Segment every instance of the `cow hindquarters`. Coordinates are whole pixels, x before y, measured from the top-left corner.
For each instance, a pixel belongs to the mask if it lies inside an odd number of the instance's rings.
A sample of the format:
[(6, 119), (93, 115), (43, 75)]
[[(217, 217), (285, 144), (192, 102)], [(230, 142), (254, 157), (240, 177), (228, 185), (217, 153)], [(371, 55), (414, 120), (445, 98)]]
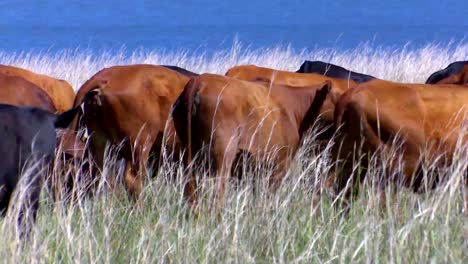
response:
[[(82, 121), (86, 128), (89, 135), (89, 149), (92, 155), (91, 170), (91, 175), (93, 183), (101, 182), (100, 179), (105, 163), (105, 156), (107, 144), (112, 144), (108, 125), (109, 119), (111, 115), (109, 111), (109, 106), (106, 99), (100, 90), (95, 89), (89, 92), (84, 96), (83, 105), (84, 112)], [(110, 189), (113, 189), (113, 183), (114, 179), (109, 179), (110, 183)]]
[(230, 131), (225, 131), (228, 133), (223, 133), (223, 130), (217, 130), (213, 139), (213, 143), (212, 152), (214, 156), (215, 163), (216, 177), (216, 205), (218, 210), (224, 207), (225, 201), (225, 193), (228, 186), (229, 181), (234, 161), (235, 161), (238, 148), (238, 144), (239, 140), (237, 136), (232, 136), (228, 137), (224, 136), (233, 133)]
[[(205, 124), (199, 115), (201, 102), (199, 92), (199, 88), (194, 79), (191, 79), (185, 87), (183, 91), (174, 104), (172, 115), (174, 127), (183, 150), (183, 155), (182, 159), (186, 169), (187, 169), (185, 183), (184, 181), (183, 194), (190, 207), (194, 208), (197, 206), (198, 194), (198, 190), (197, 181), (194, 169), (194, 161), (201, 155), (198, 155), (202, 147)], [(211, 131), (211, 129), (207, 129), (206, 131)]]
[(136, 200), (139, 200), (145, 183), (145, 180), (148, 174), (147, 165), (152, 148), (155, 141), (155, 136), (146, 130), (148, 129), (142, 128), (140, 133), (137, 137), (137, 139), (133, 141), (132, 148), (132, 153), (124, 153), (124, 157), (126, 161), (126, 166), (124, 179), (127, 190), (130, 196)]
[(341, 135), (337, 143), (335, 144), (333, 153), (339, 165), (336, 166), (335, 191), (336, 195), (342, 195), (342, 201), (347, 206), (352, 196), (358, 194), (359, 185), (364, 179), (368, 165), (369, 157), (366, 155), (371, 155), (376, 150), (381, 142), (372, 130), (364, 113), (357, 103), (351, 101), (345, 105), (341, 105), (338, 113), (339, 117), (334, 118), (339, 122), (336, 127), (340, 127)]

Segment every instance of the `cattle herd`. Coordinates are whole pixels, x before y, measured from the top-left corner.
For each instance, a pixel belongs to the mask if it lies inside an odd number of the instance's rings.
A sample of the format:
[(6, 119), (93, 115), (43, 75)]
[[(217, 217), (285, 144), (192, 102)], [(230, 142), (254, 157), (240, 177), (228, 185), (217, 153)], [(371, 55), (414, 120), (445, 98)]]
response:
[[(91, 166), (97, 173), (104, 167), (106, 145), (119, 145), (118, 156), (125, 164), (123, 179), (129, 195), (138, 201), (144, 187), (150, 157), (155, 160), (152, 166), (159, 168), (162, 152), (169, 150), (175, 160), (182, 163), (187, 171), (184, 190), (184, 196), (191, 207), (196, 206), (199, 198), (195, 165), (210, 163), (211, 174), (216, 176), (216, 200), (222, 205), (227, 182), (236, 172), (235, 168), (240, 153), (248, 153), (251, 162), (273, 161), (275, 169), (268, 180), (273, 189), (281, 183), (305, 134), (318, 120), (324, 129), (317, 139), (324, 142), (335, 141), (332, 155), (337, 169), (329, 178), (335, 192), (349, 199), (357, 183), (365, 177), (368, 160), (362, 160), (363, 169), (357, 177), (353, 171), (353, 162), (359, 153), (367, 157), (390, 148), (397, 137), (401, 140), (401, 162), (393, 161), (385, 163), (388, 171), (399, 171), (396, 178), (398, 184), (419, 191), (429, 175), (422, 172), (421, 165), (424, 159), (432, 160), (434, 164), (446, 165), (452, 163), (458, 146), (468, 143), (468, 61), (455, 62), (430, 76), (425, 84), (397, 83), (350, 71), (339, 66), (319, 61), (305, 61), (296, 73), (248, 65), (232, 67), (225, 75), (199, 74), (174, 66), (138, 65), (115, 66), (103, 69), (89, 79), (75, 92), (67, 82), (12, 66), (0, 65), (0, 156), (0, 209), (3, 215), (7, 212), (13, 192), (20, 181), (25, 183), (25, 209), (30, 208), (33, 222), (39, 205), (39, 194), (59, 146), (74, 160), (88, 150), (91, 157)], [(79, 130), (86, 130), (88, 146), (85, 151), (84, 136), (77, 134)], [(27, 166), (35, 167), (28, 174), (22, 173)], [(468, 206), (468, 195), (465, 191), (465, 207)], [(467, 187), (467, 172), (462, 176)], [(24, 222), (22, 210), (18, 221)], [(210, 157), (202, 160), (203, 153)], [(430, 181), (435, 185), (437, 179)]]

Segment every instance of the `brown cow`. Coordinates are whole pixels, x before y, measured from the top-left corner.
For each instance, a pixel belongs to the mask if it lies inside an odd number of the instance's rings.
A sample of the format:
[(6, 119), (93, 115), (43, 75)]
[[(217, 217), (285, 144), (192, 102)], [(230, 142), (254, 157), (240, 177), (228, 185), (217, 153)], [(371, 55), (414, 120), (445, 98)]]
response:
[(18, 106), (28, 106), (37, 107), (53, 113), (57, 111), (52, 100), (47, 93), (40, 88), (34, 84), (20, 77), (15, 76), (11, 76), (0, 74), (0, 103), (13, 105)]
[[(468, 141), (467, 129), (468, 115), (468, 91), (464, 86), (447, 85), (403, 84), (379, 80), (374, 80), (362, 84), (344, 94), (339, 101), (335, 114), (336, 128), (340, 127), (344, 138), (340, 152), (336, 152), (338, 158), (345, 162), (343, 171), (337, 175), (336, 189), (341, 193), (351, 178), (352, 162), (355, 146), (362, 146), (363, 154), (373, 154), (378, 150), (387, 153), (391, 153), (391, 145), (398, 134), (400, 138), (401, 148), (397, 153), (402, 154), (403, 165), (399, 164), (396, 158), (391, 161), (388, 170), (392, 172), (402, 169), (397, 179), (398, 183), (418, 191), (423, 190), (423, 183), (432, 179), (423, 179), (420, 169), (422, 160), (428, 161), (432, 164), (438, 162), (450, 164), (458, 142), (465, 146)], [(353, 190), (349, 190), (344, 194), (347, 200)], [(363, 168), (367, 167), (368, 159), (364, 159)], [(431, 181), (430, 188), (434, 187), (435, 181)], [(365, 174), (358, 175), (361, 181)], [(436, 162), (437, 157), (443, 157)], [(356, 181), (351, 186), (356, 187)]]
[[(318, 85), (302, 87), (292, 87), (284, 85), (270, 85), (264, 82), (258, 83), (249, 82), (223, 76), (211, 74), (203, 74), (198, 77), (192, 78), (174, 105), (173, 116), (175, 128), (183, 146), (187, 149), (186, 166), (190, 165), (192, 158), (201, 148), (203, 144), (209, 144), (218, 178), (217, 196), (222, 205), (226, 184), (238, 152), (248, 152), (256, 160), (264, 160), (266, 156), (277, 165), (275, 174), (269, 181), (275, 185), (282, 181), (290, 162), (300, 143), (303, 134), (315, 120), (324, 101), (331, 87), (331, 83), (327, 81)], [(197, 185), (194, 173), (189, 173), (189, 177), (185, 190), (185, 195), (191, 205), (197, 204)]]
[[(96, 81), (92, 78), (91, 78), (81, 86), (79, 90), (78, 90), (74, 100), (73, 105), (75, 107), (81, 104), (83, 100), (85, 95), (91, 90), (95, 88), (94, 86), (89, 84), (89, 82), (94, 82)], [(198, 76), (198, 74), (179, 67), (178, 66), (168, 65), (160, 65), (157, 67), (163, 67), (177, 72), (189, 78), (191, 77)], [(109, 71), (109, 68), (105, 68), (97, 73), (92, 77), (97, 76), (98, 76), (104, 71)], [(77, 124), (74, 124), (75, 128)]]
[(62, 113), (72, 108), (75, 95), (75, 93), (71, 85), (67, 82), (63, 80), (56, 79), (49, 76), (32, 72), (25, 69), (20, 68), (12, 66), (4, 65), (0, 65), (0, 73), (11, 76), (17, 76), (21, 77), (30, 82), (36, 85), (42, 89), (51, 97), (58, 112)]
[[(321, 120), (329, 125), (333, 125), (334, 112), (335, 106), (341, 94), (350, 88), (357, 86), (356, 82), (352, 80), (338, 79), (318, 74), (308, 74), (284, 71), (276, 70), (268, 68), (255, 66), (256, 65), (244, 65), (242, 66), (237, 66), (230, 69), (226, 74), (226, 76), (248, 81), (254, 81), (259, 80), (268, 81), (276, 84), (292, 86), (309, 86), (318, 85), (326, 81), (330, 81), (332, 85), (332, 89), (323, 105), (321, 112)], [(320, 139), (330, 139), (334, 133), (334, 129), (329, 129), (319, 136)]]
[(174, 145), (176, 150), (178, 145), (177, 140), (174, 135), (172, 122), (168, 122), (169, 113), (172, 105), (189, 80), (189, 77), (165, 67), (152, 65), (129, 65), (127, 66), (115, 66), (102, 70), (90, 78), (80, 89), (77, 94), (76, 106), (83, 102), (82, 122), (90, 133), (90, 147), (98, 166), (102, 168), (104, 160), (104, 151), (107, 142), (114, 144), (124, 143), (119, 155), (126, 160), (125, 182), (130, 195), (137, 198), (140, 194), (144, 185), (144, 178), (146, 174), (145, 165), (151, 153), (159, 155), (163, 145), (163, 137), (166, 127), (168, 132), (164, 140), (170, 146)]

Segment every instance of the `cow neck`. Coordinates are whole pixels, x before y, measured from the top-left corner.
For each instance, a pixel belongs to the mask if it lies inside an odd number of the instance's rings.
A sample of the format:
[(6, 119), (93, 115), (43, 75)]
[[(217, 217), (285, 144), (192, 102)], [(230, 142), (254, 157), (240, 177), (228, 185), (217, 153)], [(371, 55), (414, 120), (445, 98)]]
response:
[(310, 87), (300, 87), (278, 86), (273, 86), (271, 93), (272, 97), (281, 105), (283, 110), (294, 125), (299, 133), (302, 134), (303, 130), (308, 128), (315, 120), (304, 120), (310, 118), (308, 115), (311, 109), (315, 96), (317, 89)]

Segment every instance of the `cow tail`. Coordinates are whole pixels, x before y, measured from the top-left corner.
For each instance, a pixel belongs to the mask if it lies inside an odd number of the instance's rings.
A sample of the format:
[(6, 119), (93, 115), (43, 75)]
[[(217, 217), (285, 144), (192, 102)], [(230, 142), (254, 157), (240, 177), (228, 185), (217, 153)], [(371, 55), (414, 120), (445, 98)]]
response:
[(369, 143), (371, 147), (375, 150), (383, 143), (378, 134), (377, 135), (378, 131), (374, 131), (374, 129), (371, 125), (366, 114), (365, 114), (363, 110), (360, 106), (353, 102), (350, 106), (357, 114), (361, 121), (361, 130), (364, 136), (364, 139)]
[[(335, 127), (335, 131), (340, 131), (341, 136), (338, 143), (334, 145), (334, 158), (340, 166), (334, 179), (334, 188), (337, 195), (342, 193), (344, 191), (343, 195), (344, 202), (347, 203), (351, 196), (351, 194), (357, 191), (354, 177), (352, 177), (354, 165), (351, 161), (355, 159), (353, 159), (356, 143), (360, 142), (361, 138), (361, 134), (360, 127), (362, 122), (361, 117), (362, 117), (356, 105), (352, 101), (352, 90), (347, 90), (340, 98), (335, 107), (334, 117)], [(351, 189), (346, 190), (348, 185)]]
[(338, 131), (343, 124), (343, 117), (346, 107), (346, 105), (349, 100), (350, 96), (350, 92), (348, 91), (343, 94), (338, 101), (335, 107), (334, 115), (334, 119), (335, 131)]
[(347, 122), (352, 126), (360, 124), (360, 130), (350, 129), (354, 131), (344, 131), (350, 133), (362, 133), (366, 141), (371, 144), (372, 147), (376, 149), (381, 143), (380, 139), (370, 124), (366, 114), (364, 113), (362, 108), (359, 103), (353, 100), (352, 99), (353, 90), (349, 90), (349, 91), (342, 95), (335, 109), (334, 117), (335, 121), (335, 129), (339, 129), (342, 125), (347, 125), (343, 122)]
[(179, 137), (186, 152), (186, 165), (189, 165), (192, 161), (193, 157), (192, 142), (192, 120), (191, 116), (194, 111), (192, 111), (193, 103), (193, 89), (194, 91), (193, 79), (191, 79), (186, 85), (182, 93), (176, 101), (174, 105), (173, 117), (176, 131)]
[(197, 150), (198, 149), (194, 149), (193, 126), (194, 126), (193, 121), (196, 117), (199, 100), (197, 100), (197, 96), (199, 89), (195, 83), (193, 77), (186, 85), (182, 93), (176, 101), (174, 107), (172, 114), (176, 131), (178, 136), (180, 139), (185, 150), (185, 155), (184, 160), (188, 170), (187, 176), (188, 180), (185, 184), (184, 191), (184, 196), (186, 197), (190, 204), (196, 203), (196, 179), (192, 167), (193, 157)]
[(320, 113), (320, 109), (321, 109), (328, 95), (332, 88), (332, 83), (328, 80), (322, 84), (322, 87), (315, 92), (314, 98), (312, 102), (310, 107), (306, 113), (303, 121), (300, 125), (299, 129), (299, 133), (301, 137), (303, 136), (306, 131), (311, 127), (318, 117)]
[(199, 97), (198, 99), (199, 86), (195, 84), (194, 79), (191, 79), (188, 85), (188, 109), (187, 122), (188, 128), (187, 132), (188, 136), (188, 156), (187, 158), (190, 169), (189, 181), (187, 184), (185, 192), (189, 202), (193, 206), (197, 201), (197, 186), (196, 179), (195, 175), (193, 171), (193, 166), (192, 162), (194, 154), (198, 149), (194, 150), (193, 139), (193, 124), (192, 122), (196, 117), (200, 102)]
[[(77, 114), (73, 121), (71, 126), (72, 130), (77, 131), (81, 128), (81, 126), (80, 121), (84, 113), (84, 104), (86, 103), (88, 104), (96, 99), (97, 99), (96, 96), (100, 96), (102, 93), (101, 88), (98, 84), (96, 86), (92, 88), (83, 96), (82, 96), (80, 100), (78, 93), (77, 95), (74, 102), (74, 107), (79, 107), (80, 109)], [(85, 85), (87, 84), (86, 82)]]
[(57, 128), (68, 128), (75, 118), (75, 116), (79, 113), (81, 109), (80, 106), (77, 106), (61, 114), (56, 116), (56, 118), (54, 122), (54, 127)]

